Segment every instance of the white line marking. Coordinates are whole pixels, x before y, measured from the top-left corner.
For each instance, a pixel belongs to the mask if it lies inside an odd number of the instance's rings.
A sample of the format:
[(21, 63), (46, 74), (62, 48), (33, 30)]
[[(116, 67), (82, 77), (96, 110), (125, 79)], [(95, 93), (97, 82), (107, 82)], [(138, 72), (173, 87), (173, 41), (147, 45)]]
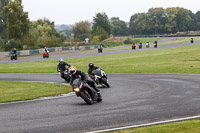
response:
[(183, 118), (169, 120), (156, 122), (144, 124), (136, 125), (129, 126), (123, 127), (121, 127), (109, 129), (100, 130), (96, 131), (86, 132), (87, 133), (96, 133), (107, 132), (120, 130), (132, 128), (136, 128), (141, 127), (148, 126), (161, 124), (168, 123), (181, 121), (195, 119), (200, 118), (200, 115), (196, 116), (195, 116)]

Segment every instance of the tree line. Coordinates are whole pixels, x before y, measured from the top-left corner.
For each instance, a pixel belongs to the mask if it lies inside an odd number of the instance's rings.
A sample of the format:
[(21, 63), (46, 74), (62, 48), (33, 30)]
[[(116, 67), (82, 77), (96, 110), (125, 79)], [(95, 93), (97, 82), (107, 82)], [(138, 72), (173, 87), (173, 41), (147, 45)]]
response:
[[(91, 24), (87, 21), (82, 21), (76, 24), (73, 30), (76, 39), (82, 40), (84, 39), (80, 36), (86, 34), (94, 41), (99, 41), (103, 40), (107, 38), (111, 35), (116, 36), (139, 35), (148, 35), (169, 34), (174, 34), (178, 32), (196, 31), (200, 31), (200, 10), (196, 13), (192, 13), (190, 10), (178, 7), (174, 8), (169, 8), (165, 9), (161, 8), (150, 8), (147, 13), (137, 13), (131, 16), (130, 20), (127, 24), (125, 21), (119, 19), (119, 17), (113, 17), (109, 20), (108, 17), (105, 13), (97, 13), (95, 17), (94, 16), (93, 21)], [(88, 29), (84, 31), (78, 30), (81, 29), (85, 29), (83, 28), (88, 28)], [(87, 24), (89, 26), (83, 26)], [(88, 27), (93, 27), (91, 28)]]
[(68, 29), (65, 33), (56, 31), (54, 22), (53, 22), (46, 18), (40, 19), (31, 22), (28, 17), (28, 12), (24, 12), (21, 0), (0, 0), (0, 42), (1, 50), (9, 50), (14, 47), (21, 49), (26, 49), (41, 48), (45, 46), (48, 47), (64, 46), (65, 45), (64, 41), (71, 42), (83, 42), (87, 38), (89, 38), (90, 42), (98, 42), (106, 39), (112, 36), (142, 35), (172, 34), (179, 32), (194, 31), (200, 30), (200, 11), (194, 13), (190, 10), (178, 7), (174, 8), (169, 8), (165, 9), (161, 8), (150, 8), (147, 13), (137, 13), (132, 15), (129, 22), (125, 22), (118, 17), (113, 17), (109, 19), (105, 12), (96, 13), (94, 17), (92, 22), (86, 21), (81, 21), (75, 24), (70, 32)]

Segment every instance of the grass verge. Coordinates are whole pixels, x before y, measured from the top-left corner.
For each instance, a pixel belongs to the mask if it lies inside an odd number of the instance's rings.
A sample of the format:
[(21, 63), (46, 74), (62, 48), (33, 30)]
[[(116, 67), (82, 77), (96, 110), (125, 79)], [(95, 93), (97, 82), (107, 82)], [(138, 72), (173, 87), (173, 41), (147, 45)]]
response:
[(67, 93), (72, 91), (71, 86), (67, 85), (56, 84), (44, 83), (29, 82), (13, 81), (0, 81), (0, 103), (10, 102), (15, 101), (19, 101), (36, 99), (41, 97), (54, 96), (61, 94)]
[[(200, 73), (200, 45), (192, 45), (190, 46), (180, 47), (176, 48), (162, 49), (157, 49), (146, 51), (133, 52), (120, 54), (106, 55), (99, 56), (93, 57), (94, 56), (69, 59), (65, 59), (65, 61), (76, 67), (80, 70), (87, 72), (89, 62), (93, 62), (96, 65), (101, 67), (108, 73), (192, 73), (196, 74)], [(10, 64), (4, 64), (0, 65), (0, 73), (57, 73), (57, 68), (58, 60), (51, 60), (47, 61), (33, 62), (29, 62)]]
[(196, 120), (191, 120), (187, 121), (177, 122), (165, 124), (155, 125), (157, 126), (152, 126), (137, 128), (122, 130), (111, 132), (114, 133), (200, 133), (200, 119), (194, 119)]

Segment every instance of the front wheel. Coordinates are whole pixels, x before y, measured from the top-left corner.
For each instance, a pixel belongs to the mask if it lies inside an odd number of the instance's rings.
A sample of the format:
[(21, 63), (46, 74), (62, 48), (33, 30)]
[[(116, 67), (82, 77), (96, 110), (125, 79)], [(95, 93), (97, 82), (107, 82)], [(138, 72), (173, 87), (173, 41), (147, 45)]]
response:
[(80, 96), (87, 104), (92, 105), (93, 103), (93, 101), (91, 95), (89, 94), (87, 90), (83, 90), (80, 94)]
[(108, 81), (106, 78), (103, 78), (102, 81), (103, 84), (107, 86), (106, 87), (110, 88), (110, 84), (109, 86)]

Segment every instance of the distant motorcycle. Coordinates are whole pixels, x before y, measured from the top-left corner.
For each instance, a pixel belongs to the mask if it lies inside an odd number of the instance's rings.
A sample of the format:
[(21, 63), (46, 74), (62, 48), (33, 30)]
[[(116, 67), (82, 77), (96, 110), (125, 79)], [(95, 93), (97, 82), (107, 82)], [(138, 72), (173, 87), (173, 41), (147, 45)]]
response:
[(94, 74), (94, 80), (97, 85), (100, 84), (100, 85), (104, 85), (109, 88), (110, 86), (108, 82), (107, 74), (101, 69), (97, 69), (93, 71), (92, 72), (93, 76)]
[(194, 43), (194, 41), (192, 37), (190, 41), (192, 43)]
[(77, 78), (73, 81), (72, 86), (73, 90), (76, 94), (78, 98), (80, 96), (86, 103), (90, 105), (94, 103), (95, 102), (101, 102), (102, 100), (102, 98), (98, 97), (98, 96), (96, 92), (95, 90), (94, 92), (94, 89), (90, 87), (90, 86), (79, 78)]
[(49, 53), (45, 51), (43, 54), (43, 58), (49, 58)]
[(157, 48), (157, 41), (155, 41), (154, 44), (154, 48)]
[(149, 42), (146, 43), (146, 48), (149, 48)]
[(15, 59), (16, 61), (17, 59), (17, 55), (14, 53), (12, 53), (11, 56), (11, 60)]
[(136, 44), (132, 44), (132, 51), (134, 49), (135, 51), (136, 48)]

